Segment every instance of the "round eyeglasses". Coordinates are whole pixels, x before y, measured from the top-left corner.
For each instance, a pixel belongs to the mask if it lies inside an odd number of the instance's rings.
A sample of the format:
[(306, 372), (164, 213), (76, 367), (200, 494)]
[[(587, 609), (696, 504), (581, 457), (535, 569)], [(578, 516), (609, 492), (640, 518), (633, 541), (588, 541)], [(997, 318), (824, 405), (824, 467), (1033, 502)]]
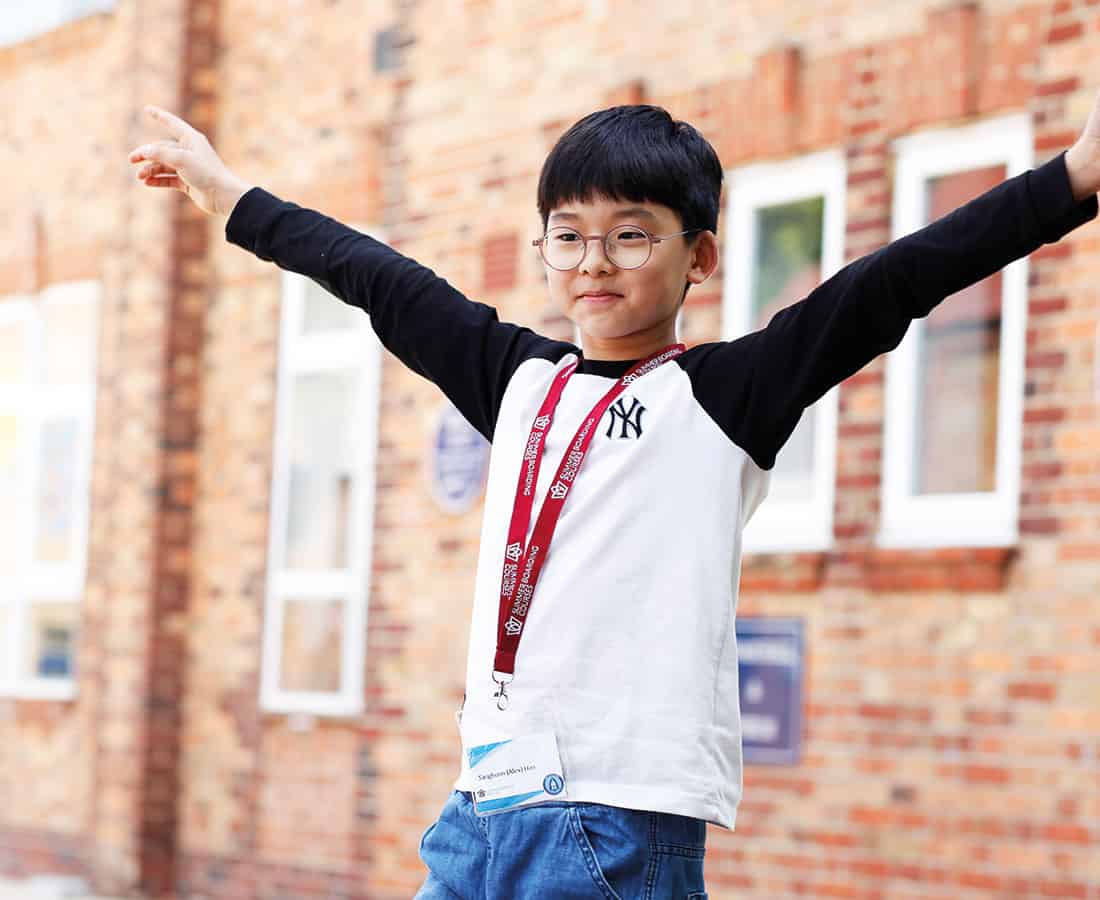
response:
[(693, 233), (703, 229), (696, 228), (661, 236), (651, 235), (640, 226), (632, 225), (620, 225), (601, 235), (585, 236), (576, 230), (566, 226), (557, 226), (548, 230), (543, 237), (532, 241), (532, 245), (537, 247), (544, 262), (555, 270), (566, 271), (576, 268), (586, 256), (588, 240), (602, 240), (605, 257), (616, 267), (622, 269), (635, 269), (644, 265), (652, 255), (653, 245), (667, 239)]

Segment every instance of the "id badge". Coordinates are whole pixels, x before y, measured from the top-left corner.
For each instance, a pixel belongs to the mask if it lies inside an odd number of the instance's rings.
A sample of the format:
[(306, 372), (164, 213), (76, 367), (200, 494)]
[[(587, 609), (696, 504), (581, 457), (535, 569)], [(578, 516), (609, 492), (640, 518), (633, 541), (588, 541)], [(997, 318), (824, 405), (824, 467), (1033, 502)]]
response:
[(477, 786), (472, 791), (476, 814), (483, 817), (551, 800), (560, 800), (568, 798), (555, 736), (552, 731), (544, 731), (468, 749), (469, 768)]

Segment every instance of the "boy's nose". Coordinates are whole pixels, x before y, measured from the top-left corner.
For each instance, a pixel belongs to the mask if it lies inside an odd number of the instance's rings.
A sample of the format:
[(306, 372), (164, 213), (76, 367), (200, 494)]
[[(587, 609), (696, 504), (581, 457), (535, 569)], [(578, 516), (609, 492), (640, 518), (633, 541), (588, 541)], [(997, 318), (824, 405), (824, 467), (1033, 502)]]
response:
[(614, 267), (606, 255), (603, 238), (587, 239), (583, 257), (577, 268), (580, 273), (590, 274), (595, 271), (608, 272)]

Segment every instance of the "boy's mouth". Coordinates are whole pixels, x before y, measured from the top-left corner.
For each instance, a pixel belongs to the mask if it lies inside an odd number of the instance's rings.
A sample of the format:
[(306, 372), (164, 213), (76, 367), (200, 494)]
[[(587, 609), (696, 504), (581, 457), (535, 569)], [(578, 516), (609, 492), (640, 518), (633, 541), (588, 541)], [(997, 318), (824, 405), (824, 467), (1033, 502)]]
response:
[(621, 294), (603, 291), (584, 292), (579, 298), (582, 301), (589, 303), (598, 305), (607, 304), (621, 298)]

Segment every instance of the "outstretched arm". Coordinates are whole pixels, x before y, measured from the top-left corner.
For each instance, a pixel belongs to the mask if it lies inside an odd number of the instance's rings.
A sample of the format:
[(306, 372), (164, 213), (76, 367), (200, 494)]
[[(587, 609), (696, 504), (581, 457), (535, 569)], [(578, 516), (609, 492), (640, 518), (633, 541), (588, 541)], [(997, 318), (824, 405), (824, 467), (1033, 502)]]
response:
[(514, 370), (526, 359), (536, 355), (556, 359), (574, 347), (552, 341), (527, 329), (498, 321), (495, 308), (469, 300), (432, 271), (382, 243), (313, 210), (284, 201), (236, 176), (217, 155), (204, 135), (176, 116), (151, 106), (148, 115), (171, 137), (136, 148), (129, 161), (142, 164), (136, 177), (149, 187), (172, 187), (188, 195), (204, 212), (227, 217), (226, 238), (266, 261), (308, 277), (345, 302), (367, 311), (381, 342), (410, 368), (437, 384), (463, 414), (485, 437), (491, 439), (503, 393)]
[(1038, 168), (1009, 179), (951, 213), (847, 265), (802, 300), (778, 312), (763, 329), (731, 342), (720, 342), (700, 348), (695, 361), (701, 402), (737, 443), (761, 466), (769, 469), (806, 408), (879, 355), (898, 346), (913, 319), (922, 318), (947, 297), (988, 276), (1046, 243), (1054, 242), (1097, 215), (1096, 193), (1100, 190), (1100, 94), (1085, 129), (1071, 149)]

